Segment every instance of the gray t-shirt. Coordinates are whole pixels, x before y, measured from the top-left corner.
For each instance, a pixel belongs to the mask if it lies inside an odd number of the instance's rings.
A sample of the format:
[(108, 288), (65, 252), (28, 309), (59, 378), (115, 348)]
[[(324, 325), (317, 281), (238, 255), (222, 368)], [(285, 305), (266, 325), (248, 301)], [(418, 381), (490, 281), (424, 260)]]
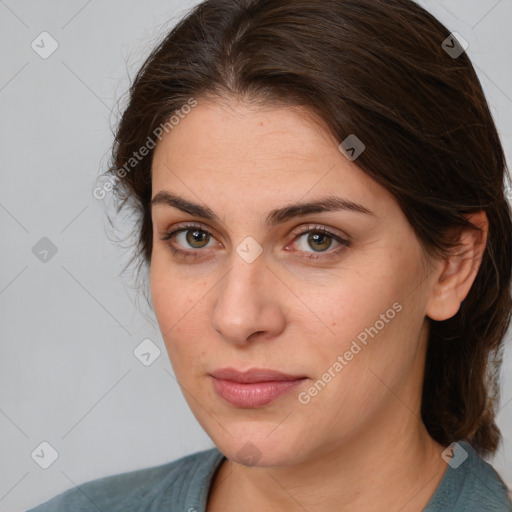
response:
[[(215, 448), (193, 454), (163, 465), (106, 477), (91, 481), (71, 489), (32, 509), (29, 512), (205, 512), (206, 505), (211, 481), (216, 470), (225, 459), (222, 453)], [(503, 482), (493, 468), (482, 459), (478, 455), (467, 442), (459, 442), (469, 456), (457, 467), (448, 467), (438, 487), (423, 512), (512, 512), (512, 505), (507, 496), (507, 490)]]

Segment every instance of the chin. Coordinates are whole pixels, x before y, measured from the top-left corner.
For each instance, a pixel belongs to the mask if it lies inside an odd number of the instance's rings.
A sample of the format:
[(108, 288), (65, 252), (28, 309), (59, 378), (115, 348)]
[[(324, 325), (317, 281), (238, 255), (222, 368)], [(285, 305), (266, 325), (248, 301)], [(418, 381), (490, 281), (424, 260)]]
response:
[(226, 457), (232, 461), (247, 467), (282, 467), (292, 465), (299, 462), (299, 453), (301, 460), (304, 456), (303, 443), (292, 441), (283, 429), (283, 435), (280, 436), (273, 433), (268, 437), (268, 430), (264, 433), (259, 431), (254, 433), (252, 436), (248, 433), (243, 436), (239, 436), (226, 434), (222, 436), (222, 439), (216, 438), (211, 438), (217, 447)]

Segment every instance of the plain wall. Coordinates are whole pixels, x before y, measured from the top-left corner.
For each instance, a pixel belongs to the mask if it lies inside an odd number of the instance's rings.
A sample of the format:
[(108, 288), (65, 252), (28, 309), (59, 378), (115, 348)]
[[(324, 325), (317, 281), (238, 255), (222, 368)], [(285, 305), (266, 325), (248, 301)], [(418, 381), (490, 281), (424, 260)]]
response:
[[(164, 463), (187, 454), (214, 446), (190, 413), (176, 382), (157, 325), (138, 310), (129, 274), (120, 276), (127, 254), (109, 239), (105, 215), (106, 203), (92, 196), (98, 174), (106, 168), (118, 104), (137, 68), (166, 28), (170, 28), (195, 1), (162, 0), (101, 2), (80, 0), (35, 2), (7, 0), (0, 3), (0, 31), (2, 70), (0, 77), (0, 153), (1, 157), (0, 218), (0, 511), (21, 512), (73, 486), (95, 478)], [(462, 34), (469, 44), (468, 52), (480, 77), (510, 161), (512, 146), (512, 69), (510, 64), (512, 0), (452, 0), (421, 2), (451, 29)], [(512, 354), (508, 345), (503, 370), (502, 408), (498, 419), (505, 441), (492, 463), (511, 487), (512, 477)], [(148, 337), (162, 350), (159, 358), (147, 368), (134, 356), (133, 350)], [(30, 455), (45, 440), (58, 451), (58, 459), (47, 469), (42, 469)], [(37, 37), (45, 30), (58, 44), (58, 49), (45, 60), (30, 46), (34, 40), (39, 52), (50, 51), (52, 42), (47, 36)], [(41, 261), (32, 250), (42, 257), (48, 249), (47, 262)]]

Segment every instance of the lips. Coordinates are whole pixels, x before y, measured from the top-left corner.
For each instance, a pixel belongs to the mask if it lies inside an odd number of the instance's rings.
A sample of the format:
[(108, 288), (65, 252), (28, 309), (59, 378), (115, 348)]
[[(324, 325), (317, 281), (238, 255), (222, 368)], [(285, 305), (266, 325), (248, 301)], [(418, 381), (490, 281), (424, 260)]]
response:
[(222, 380), (226, 380), (234, 382), (245, 383), (271, 382), (280, 381), (290, 381), (299, 380), (307, 377), (300, 375), (291, 375), (268, 369), (260, 369), (258, 368), (250, 369), (244, 372), (239, 371), (232, 368), (222, 368), (211, 373), (212, 377)]
[(307, 379), (306, 377), (286, 374), (276, 371), (268, 369), (251, 369), (245, 372), (241, 372), (232, 368), (225, 368), (211, 373), (213, 388), (218, 395), (226, 402), (233, 406), (240, 408), (252, 408), (264, 406), (270, 403), (298, 386)]

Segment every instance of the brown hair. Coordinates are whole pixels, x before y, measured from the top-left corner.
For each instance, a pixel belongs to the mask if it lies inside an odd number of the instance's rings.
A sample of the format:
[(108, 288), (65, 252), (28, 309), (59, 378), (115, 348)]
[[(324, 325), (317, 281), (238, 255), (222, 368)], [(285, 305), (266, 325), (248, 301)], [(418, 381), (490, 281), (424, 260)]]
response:
[[(134, 156), (169, 118), (191, 99), (211, 96), (221, 98), (238, 97), (263, 104), (302, 105), (319, 116), (339, 141), (354, 133), (367, 147), (356, 161), (360, 168), (393, 194), (416, 233), (426, 253), (437, 257), (445, 255), (457, 244), (452, 234), (463, 228), (478, 229), (467, 221), (464, 215), (484, 209), (490, 222), (487, 244), (476, 280), (457, 314), (447, 321), (431, 321), (422, 399), (422, 418), (431, 436), (441, 444), (467, 439), (482, 456), (496, 452), (501, 435), (495, 423), (498, 394), (498, 374), (502, 345), (511, 314), (512, 219), (504, 191), (506, 166), (503, 149), (477, 76), (466, 54), (449, 54), (445, 41), (451, 34), (439, 21), (411, 0), (208, 0), (196, 6), (156, 47), (137, 74), (129, 92), (129, 100), (117, 130), (109, 176), (114, 177), (118, 210), (131, 204), (139, 214), (135, 259), (147, 267), (151, 257), (153, 235), (150, 208), (152, 150), (133, 165)], [(449, 48), (457, 44), (449, 38)]]

